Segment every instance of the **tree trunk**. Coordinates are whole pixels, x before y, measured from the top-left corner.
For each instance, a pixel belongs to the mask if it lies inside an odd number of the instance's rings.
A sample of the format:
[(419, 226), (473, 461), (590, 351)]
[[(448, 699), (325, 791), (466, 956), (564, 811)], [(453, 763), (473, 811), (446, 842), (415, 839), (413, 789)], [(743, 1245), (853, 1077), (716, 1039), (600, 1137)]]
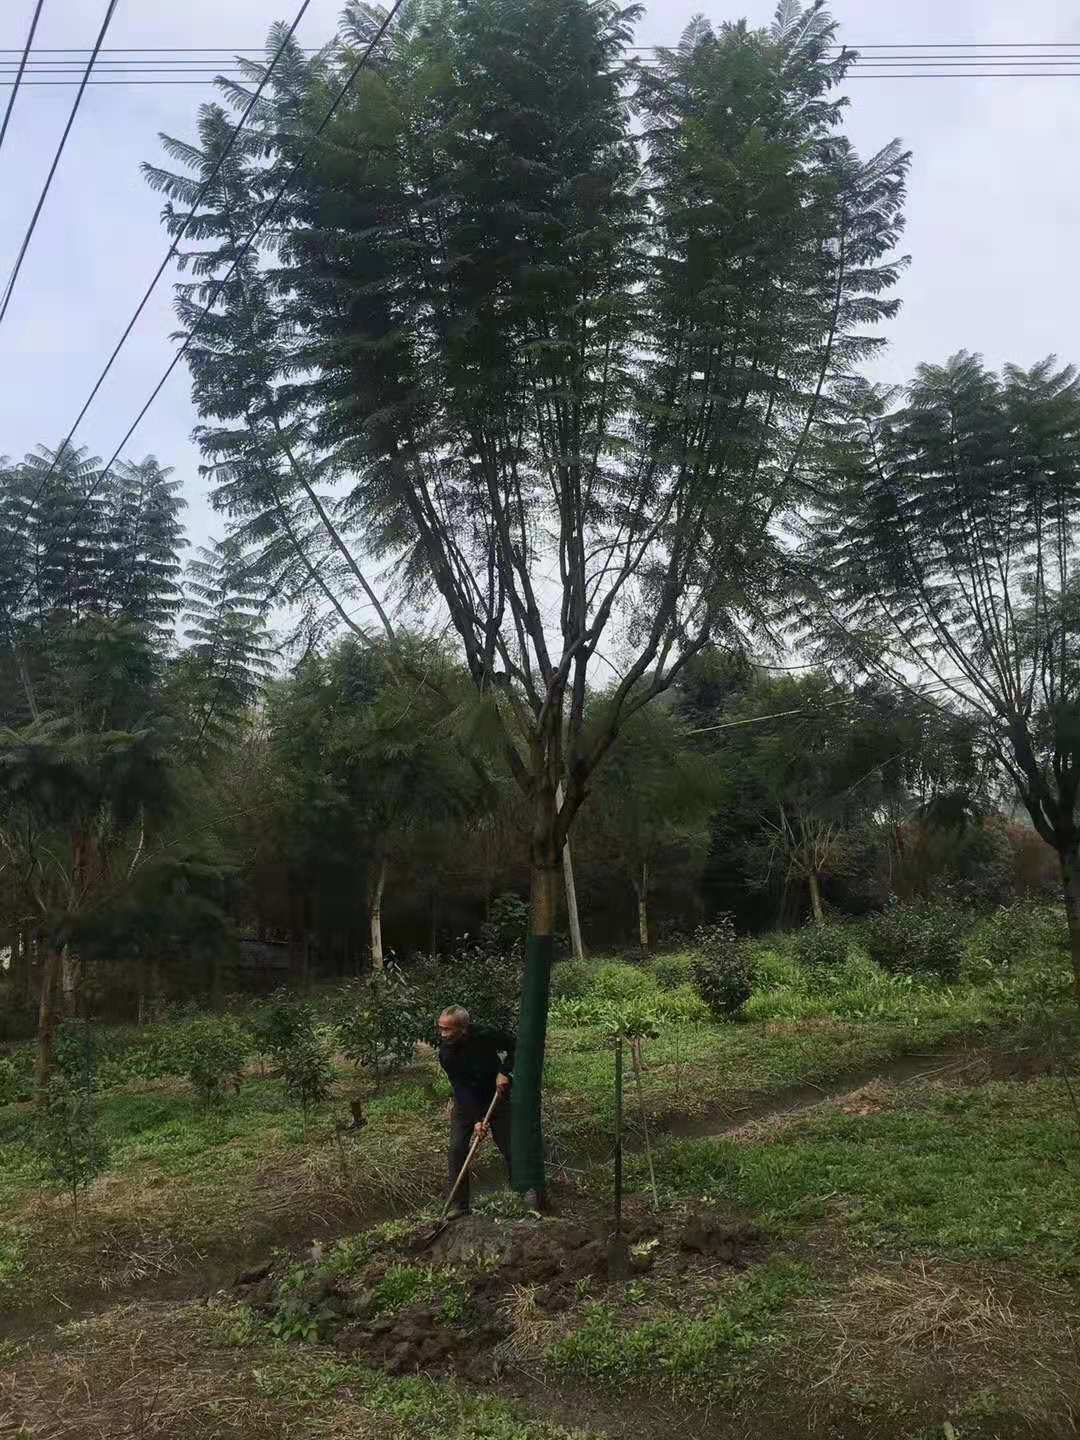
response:
[[(564, 846), (562, 858), (568, 919), (573, 957), (578, 962), (584, 961), (585, 955), (581, 931), (571, 850), (569, 839)], [(561, 806), (563, 795), (562, 784), (557, 789), (557, 803)]]
[(814, 923), (818, 925), (824, 925), (825, 918), (818, 875), (815, 871), (810, 871), (808, 881), (812, 911)]
[(38, 950), (36, 938), (30, 929), (25, 929), (22, 933), (21, 947), (23, 958), (23, 979), (24, 985), (23, 994), (28, 1005), (32, 1002), (36, 993), (35, 984), (35, 966), (37, 959)]
[(647, 952), (650, 946), (648, 916), (648, 873), (647, 864), (643, 862), (641, 868), (640, 879), (635, 884), (638, 906), (638, 926), (640, 946), (643, 952)]
[(546, 864), (534, 858), (531, 873), (531, 902), (530, 931), (527, 941), (512, 1095), (512, 1176), (514, 1189), (520, 1193), (533, 1193), (538, 1206), (546, 1205), (546, 1185), (541, 1105), (546, 1033), (554, 941), (553, 936), (559, 873), (559, 856), (553, 845)]
[(12, 1000), (25, 993), (26, 987), (25, 969), (28, 964), (28, 957), (21, 941), (21, 933), (16, 929), (7, 936), (7, 946), (9, 950), (9, 962), (8, 977), (11, 983)]
[(1074, 994), (1076, 1001), (1080, 1007), (1080, 853), (1075, 849), (1059, 853), (1062, 877), (1066, 916), (1069, 936)]
[(82, 980), (82, 963), (79, 955), (68, 944), (62, 951), (61, 978), (62, 1002), (63, 1013), (68, 1019), (77, 1016), (79, 997)]
[(387, 870), (387, 862), (384, 857), (380, 862), (371, 896), (370, 907), (370, 931), (371, 961), (373, 969), (381, 971), (384, 967), (384, 958), (381, 919), (381, 910)]
[(434, 957), (438, 952), (439, 899), (440, 895), (438, 882), (432, 884), (431, 893), (430, 932), (430, 954)]
[(35, 1084), (37, 1103), (43, 1106), (53, 1070), (57, 1016), (57, 999), (63, 962), (62, 953), (51, 944), (46, 947), (42, 969), (35, 1070)]

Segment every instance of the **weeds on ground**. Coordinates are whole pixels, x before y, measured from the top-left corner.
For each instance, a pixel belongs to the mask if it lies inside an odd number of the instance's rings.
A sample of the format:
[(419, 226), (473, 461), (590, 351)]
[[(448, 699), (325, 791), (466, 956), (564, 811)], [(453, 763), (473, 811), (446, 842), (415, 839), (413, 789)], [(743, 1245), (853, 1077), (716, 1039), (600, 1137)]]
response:
[(622, 1321), (619, 1308), (605, 1301), (586, 1304), (583, 1324), (549, 1348), (547, 1359), (555, 1368), (609, 1385), (632, 1383), (651, 1388), (667, 1383), (705, 1389), (726, 1386), (725, 1362), (769, 1341), (771, 1324), (790, 1301), (809, 1292), (813, 1282), (808, 1268), (787, 1260), (775, 1260), (737, 1281), (723, 1301), (703, 1315), (689, 1316), (680, 1311), (665, 1311), (629, 1326)]
[[(852, 1117), (830, 1110), (794, 1121), (772, 1141), (692, 1140), (671, 1142), (664, 1148), (658, 1166), (668, 1202), (696, 1198), (746, 1208), (767, 1223), (806, 1223), (839, 1212), (848, 1234), (868, 1243), (911, 1246), (942, 1255), (1004, 1259), (1026, 1257), (1051, 1272), (1080, 1276), (1080, 1237), (1074, 1219), (1080, 1211), (1080, 1151), (1074, 1119), (1055, 1080), (1022, 1084), (996, 1083), (977, 1088), (929, 1087), (900, 1095), (896, 1106), (887, 1112)], [(636, 1156), (629, 1166), (629, 1182), (643, 1188), (647, 1178), (642, 1161)]]
[(507, 1402), (469, 1392), (450, 1381), (440, 1381), (424, 1376), (392, 1378), (363, 1366), (321, 1357), (317, 1363), (302, 1369), (269, 1367), (256, 1371), (259, 1394), (275, 1402), (301, 1404), (310, 1415), (312, 1406), (325, 1405), (343, 1392), (369, 1412), (389, 1425), (395, 1440), (422, 1434), (429, 1440), (590, 1440), (586, 1433), (526, 1418)]

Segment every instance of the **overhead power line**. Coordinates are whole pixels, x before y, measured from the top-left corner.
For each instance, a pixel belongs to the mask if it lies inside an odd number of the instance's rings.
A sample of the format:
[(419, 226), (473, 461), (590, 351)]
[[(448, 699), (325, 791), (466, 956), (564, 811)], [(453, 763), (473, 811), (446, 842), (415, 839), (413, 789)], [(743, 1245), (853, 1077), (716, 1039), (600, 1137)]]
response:
[(109, 0), (104, 19), (59, 143), (40, 195), (8, 281), (0, 308), (0, 325), (6, 315), (22, 265), (47, 197), (67, 141), (73, 127), (94, 63), (106, 37), (118, 0)]
[(311, 0), (303, 0), (291, 25), (247, 103), (215, 164), (193, 198), (188, 215), (179, 229), (95, 382), (79, 413), (40, 481), (27, 513), (32, 511), (100, 390), (158, 284), (178, 251), (178, 247), (188, 227), (194, 219), (203, 200), (220, 173), (249, 117), (310, 5)]
[[(290, 167), (223, 277), (214, 283), (211, 294), (157, 383), (95, 481), (74, 511), (65, 531), (66, 535), (107, 478), (113, 466), (192, 343), (222, 292), (250, 251), (264, 228), (276, 211), (313, 147), (334, 117), (401, 8), (405, 0), (395, 0), (358, 60), (339, 89), (319, 124)], [(46, 554), (46, 560), (55, 545)]]
[(44, 0), (38, 0), (33, 13), (26, 41), (19, 60), (17, 73), (11, 86), (12, 92), (5, 110), (3, 121), (0, 125), (0, 148), (2, 148), (16, 100), (20, 83), (29, 59), (33, 40), (44, 5)]

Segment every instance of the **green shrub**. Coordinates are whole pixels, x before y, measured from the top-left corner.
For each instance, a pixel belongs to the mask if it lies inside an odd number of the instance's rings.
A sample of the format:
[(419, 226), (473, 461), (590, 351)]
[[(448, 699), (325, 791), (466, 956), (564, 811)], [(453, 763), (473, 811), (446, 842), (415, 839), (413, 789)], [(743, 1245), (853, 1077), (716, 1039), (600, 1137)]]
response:
[(247, 1027), (251, 1035), (254, 1051), (264, 1060), (279, 1062), (301, 1032), (312, 1029), (314, 1017), (310, 1006), (294, 997), (287, 990), (281, 989), (272, 994), (266, 1002), (257, 1007), (248, 1020)]
[(188, 1079), (205, 1104), (221, 1100), (226, 1085), (232, 1085), (238, 1092), (245, 1062), (250, 1050), (250, 1037), (234, 1018), (227, 1016), (213, 1017), (208, 1016), (190, 1021), (178, 1030), (176, 1043), (179, 1069)]
[(652, 961), (650, 969), (661, 989), (670, 991), (692, 982), (692, 957), (687, 954), (672, 954), (659, 956)]
[(339, 992), (335, 1003), (337, 1040), (343, 1053), (356, 1065), (370, 1071), (377, 1085), (384, 1072), (408, 1063), (413, 1058), (416, 1040), (429, 1031), (429, 1018), (422, 1012), (418, 996), (407, 984), (397, 966), (387, 965), (383, 971), (373, 973), (362, 981), (351, 982)]
[(449, 956), (426, 959), (408, 973), (421, 1010), (423, 1036), (432, 1034), (437, 1015), (448, 1006), (460, 1005), (467, 1009), (476, 1024), (512, 1029), (518, 1013), (522, 970), (519, 957), (502, 953), (479, 943), (459, 949)]
[(836, 925), (807, 925), (796, 933), (791, 942), (793, 955), (800, 966), (809, 971), (838, 970), (846, 964), (850, 951), (850, 935), (844, 928)]
[(32, 1083), (29, 1071), (20, 1066), (14, 1058), (0, 1056), (0, 1106), (29, 1099), (32, 1092)]
[(559, 961), (552, 969), (551, 996), (553, 1000), (576, 999), (584, 995), (592, 984), (592, 971), (588, 965), (572, 960)]
[(711, 924), (699, 927), (693, 938), (698, 953), (692, 964), (693, 982), (699, 994), (715, 1018), (729, 1021), (737, 1018), (753, 991), (752, 951), (750, 947), (737, 941), (733, 916), (722, 912)]
[(281, 1077), (286, 1096), (301, 1109), (306, 1120), (309, 1112), (328, 1098), (335, 1074), (327, 1041), (312, 1027), (297, 1032), (288, 1048), (281, 1056)]
[(481, 939), (485, 945), (507, 952), (520, 951), (524, 945), (529, 926), (529, 905), (515, 893), (506, 893), (497, 897), (491, 904), (489, 918), (481, 928)]
[(967, 977), (975, 981), (984, 980), (1025, 962), (1037, 955), (1055, 949), (1055, 943), (1066, 940), (1063, 923), (1058, 916), (1033, 905), (1016, 904), (996, 909), (977, 928), (969, 941), (967, 963), (964, 968)]
[(924, 900), (903, 904), (893, 904), (862, 922), (860, 940), (872, 960), (890, 973), (932, 976), (951, 983), (958, 979), (967, 935), (971, 928), (970, 913), (948, 902), (937, 900)]
[(692, 984), (683, 984), (673, 989), (661, 992), (652, 1003), (655, 1014), (662, 1023), (683, 1024), (703, 1024), (711, 1018), (710, 1010)]
[(646, 969), (628, 964), (610, 963), (599, 967), (591, 987), (591, 994), (605, 1001), (618, 1002), (655, 996), (658, 988), (654, 976)]
[(74, 1085), (64, 1076), (58, 1073), (49, 1086), (44, 1114), (39, 1118), (36, 1137), (38, 1149), (54, 1182), (70, 1196), (77, 1217), (79, 1191), (87, 1187), (108, 1165), (110, 1149), (99, 1134), (93, 1093), (88, 1087)]
[(789, 946), (782, 950), (770, 947), (754, 950), (753, 965), (755, 990), (765, 993), (780, 990), (802, 990), (805, 980), (805, 973), (791, 955)]

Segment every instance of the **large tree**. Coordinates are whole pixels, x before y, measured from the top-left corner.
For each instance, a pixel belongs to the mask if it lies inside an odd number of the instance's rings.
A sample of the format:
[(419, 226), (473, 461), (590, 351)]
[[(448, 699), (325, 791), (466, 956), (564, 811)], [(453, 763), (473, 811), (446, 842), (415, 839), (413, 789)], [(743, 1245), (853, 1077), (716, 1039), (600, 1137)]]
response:
[[(180, 292), (180, 316), (190, 326), (207, 300), (215, 302), (189, 350), (206, 456), (218, 475), (221, 501), (265, 548), (267, 569), (282, 589), (357, 629), (355, 606), (369, 606), (392, 642), (396, 622), (365, 566), (386, 563), (399, 600), (447, 617), (530, 808), (532, 909), (514, 1091), (514, 1184), (543, 1192), (540, 1096), (558, 870), (564, 843), (596, 769), (627, 719), (668, 687), (698, 650), (753, 623), (782, 563), (777, 525), (803, 489), (805, 445), (828, 406), (829, 384), (874, 348), (866, 330), (891, 313), (906, 158), (895, 143), (863, 163), (841, 133), (843, 59), (825, 12), (784, 1), (770, 30), (697, 22), (648, 68), (629, 61), (635, 10), (587, 0), (417, 0), (315, 139), (315, 131), (383, 15), (356, 2), (347, 6), (338, 47), (307, 62), (295, 52), (199, 221), (198, 275)], [(172, 201), (165, 217), (175, 232), (229, 130), (225, 111), (203, 111), (200, 148), (169, 142), (185, 173), (150, 172)], [(616, 637), (626, 656), (602, 732), (588, 731), (585, 708), (591, 670)], [(246, 254), (227, 285), (216, 287), (266, 196), (288, 181), (262, 264)]]
[(1052, 357), (1028, 370), (1009, 365), (1000, 376), (986, 369), (979, 357), (961, 352), (941, 366), (921, 365), (906, 393), (868, 385), (849, 387), (850, 420), (837, 428), (820, 456), (822, 483), (806, 571), (814, 623), (825, 650), (979, 721), (1003, 774), (1012, 782), (1036, 829), (1059, 857), (1077, 999), (1080, 995), (1080, 829), (1077, 818), (1080, 765), (1080, 594), (1077, 582), (1077, 523), (1080, 518), (1080, 381), (1072, 367), (1059, 368)]

